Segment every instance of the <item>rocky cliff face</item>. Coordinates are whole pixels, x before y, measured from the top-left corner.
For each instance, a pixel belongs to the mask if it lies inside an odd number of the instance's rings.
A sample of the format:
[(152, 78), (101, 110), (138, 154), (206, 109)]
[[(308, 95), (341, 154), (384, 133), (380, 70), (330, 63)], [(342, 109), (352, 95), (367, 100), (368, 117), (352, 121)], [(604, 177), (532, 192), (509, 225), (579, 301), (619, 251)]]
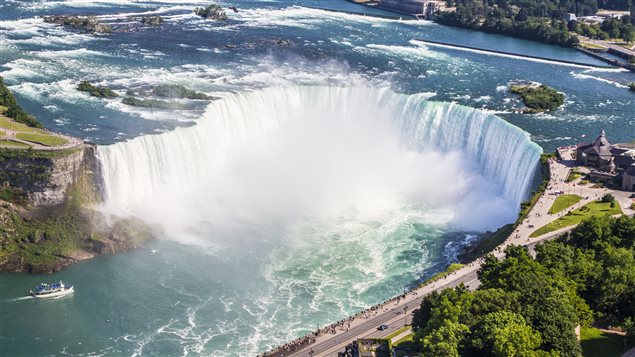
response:
[[(63, 204), (67, 198), (67, 191), (80, 181), (85, 172), (94, 172), (98, 169), (97, 160), (95, 156), (95, 146), (86, 146), (81, 148), (69, 150), (64, 152), (35, 152), (27, 150), (6, 150), (0, 154), (0, 184), (5, 188), (10, 188), (15, 192), (21, 191), (29, 206), (35, 208), (49, 207)], [(92, 185), (96, 190), (99, 186), (99, 182), (93, 181)], [(100, 175), (91, 175), (91, 178), (96, 178)]]
[(73, 150), (51, 152), (24, 150), (0, 149), (0, 271), (43, 273), (54, 272), (77, 261), (91, 258), (99, 254), (109, 254), (135, 248), (152, 237), (148, 228), (141, 222), (132, 218), (107, 217), (95, 208), (101, 200), (101, 176), (94, 146), (87, 145)]

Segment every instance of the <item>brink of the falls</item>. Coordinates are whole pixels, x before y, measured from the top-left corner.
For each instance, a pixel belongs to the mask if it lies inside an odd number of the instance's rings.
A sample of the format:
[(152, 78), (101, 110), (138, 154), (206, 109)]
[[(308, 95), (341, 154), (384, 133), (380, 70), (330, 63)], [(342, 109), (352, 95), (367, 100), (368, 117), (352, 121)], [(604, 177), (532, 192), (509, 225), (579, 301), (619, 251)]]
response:
[[(214, 221), (214, 206), (221, 211), (257, 210), (259, 206), (293, 206), (293, 210), (330, 209), (312, 202), (326, 197), (333, 186), (333, 205), (359, 207), (362, 195), (363, 205), (392, 200), (386, 192), (399, 188), (399, 194), (435, 206), (449, 207), (459, 228), (471, 230), (493, 229), (514, 219), (521, 201), (527, 197), (542, 149), (531, 141), (527, 133), (492, 114), (452, 103), (427, 101), (422, 96), (398, 94), (388, 88), (324, 86), (292, 86), (270, 88), (230, 95), (209, 105), (204, 115), (195, 126), (157, 135), (142, 136), (126, 142), (100, 148), (107, 207), (140, 215), (160, 223), (179, 219), (180, 209), (163, 211), (156, 206), (180, 206), (179, 199), (193, 201), (200, 200), (187, 216), (202, 214), (197, 220)], [(251, 194), (257, 196), (268, 190), (271, 197), (260, 197), (255, 201), (245, 198), (250, 187), (264, 186)], [(263, 212), (250, 212), (240, 218), (256, 219)], [(316, 193), (303, 201), (297, 198), (308, 191)], [(231, 177), (237, 172), (243, 172), (249, 179)], [(275, 158), (265, 156), (270, 150), (278, 150)], [(368, 181), (367, 192), (359, 189)], [(348, 203), (346, 195), (357, 195)], [(242, 192), (238, 194), (227, 194), (233, 190)]]

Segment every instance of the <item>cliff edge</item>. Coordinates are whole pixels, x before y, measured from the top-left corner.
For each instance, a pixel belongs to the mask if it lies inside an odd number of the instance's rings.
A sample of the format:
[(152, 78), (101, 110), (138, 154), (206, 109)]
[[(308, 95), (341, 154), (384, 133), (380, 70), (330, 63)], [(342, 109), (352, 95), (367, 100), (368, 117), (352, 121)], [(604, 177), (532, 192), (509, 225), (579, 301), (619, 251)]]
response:
[(82, 143), (73, 147), (56, 150), (38, 150), (31, 148), (0, 148), (0, 271), (40, 273), (51, 273), (80, 260), (88, 259), (100, 254), (109, 254), (135, 248), (152, 237), (148, 228), (141, 221), (106, 216), (96, 209), (102, 199), (99, 169), (95, 146)]

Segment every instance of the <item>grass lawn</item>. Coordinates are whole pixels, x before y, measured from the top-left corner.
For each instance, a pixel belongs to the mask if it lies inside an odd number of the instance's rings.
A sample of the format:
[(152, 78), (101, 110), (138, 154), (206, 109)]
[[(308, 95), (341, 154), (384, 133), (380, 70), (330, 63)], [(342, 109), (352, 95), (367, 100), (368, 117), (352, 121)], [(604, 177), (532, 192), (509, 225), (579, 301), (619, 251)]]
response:
[(582, 176), (582, 173), (575, 171), (571, 171), (567, 177), (565, 181), (567, 182), (571, 182)]
[(583, 327), (581, 330), (581, 344), (583, 351), (583, 356), (588, 357), (598, 356), (609, 357), (613, 356), (618, 357), (622, 355), (622, 353), (626, 351), (624, 344), (624, 337), (615, 334), (607, 333), (592, 327)]
[(558, 196), (549, 210), (549, 214), (554, 214), (562, 211), (567, 208), (572, 206), (580, 201), (582, 198), (581, 196), (573, 194), (564, 194)]
[(30, 146), (23, 143), (13, 141), (9, 140), (0, 140), (0, 147), (18, 148), (22, 148), (26, 149), (30, 147)]
[(396, 330), (390, 334), (385, 337), (387, 339), (391, 339), (397, 336), (403, 332), (406, 331), (412, 327), (411, 325), (407, 325), (402, 327), (401, 328)]
[(4, 136), (6, 133), (4, 131), (0, 130), (0, 136)]
[(582, 46), (586, 48), (597, 49), (606, 49), (606, 47), (598, 45), (591, 43), (581, 43)]
[(28, 133), (17, 133), (16, 136), (19, 139), (41, 144), (47, 146), (58, 146), (66, 144), (68, 142), (66, 139), (56, 136), (52, 135), (48, 135)]
[(28, 133), (47, 134), (45, 131), (35, 128), (33, 128), (21, 123), (18, 123), (6, 117), (0, 116), (0, 128), (4, 128), (16, 131), (24, 132)]
[(530, 237), (537, 237), (550, 232), (563, 228), (579, 224), (582, 221), (594, 215), (614, 215), (622, 213), (619, 203), (615, 200), (615, 207), (611, 208), (608, 202), (593, 201), (580, 208), (579, 208), (560, 218), (542, 227), (531, 233)]

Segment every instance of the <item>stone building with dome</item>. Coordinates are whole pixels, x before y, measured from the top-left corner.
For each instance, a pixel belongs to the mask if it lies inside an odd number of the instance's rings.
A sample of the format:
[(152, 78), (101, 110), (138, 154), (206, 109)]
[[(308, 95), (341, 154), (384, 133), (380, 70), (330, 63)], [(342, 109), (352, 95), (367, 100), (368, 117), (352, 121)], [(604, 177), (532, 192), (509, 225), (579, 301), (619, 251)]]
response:
[(582, 143), (577, 145), (576, 150), (576, 165), (588, 167), (591, 171), (590, 176), (601, 181), (606, 181), (610, 180), (620, 184), (623, 189), (629, 191), (635, 191), (635, 143), (613, 144), (609, 141), (604, 130), (602, 130), (596, 140), (591, 143)]

